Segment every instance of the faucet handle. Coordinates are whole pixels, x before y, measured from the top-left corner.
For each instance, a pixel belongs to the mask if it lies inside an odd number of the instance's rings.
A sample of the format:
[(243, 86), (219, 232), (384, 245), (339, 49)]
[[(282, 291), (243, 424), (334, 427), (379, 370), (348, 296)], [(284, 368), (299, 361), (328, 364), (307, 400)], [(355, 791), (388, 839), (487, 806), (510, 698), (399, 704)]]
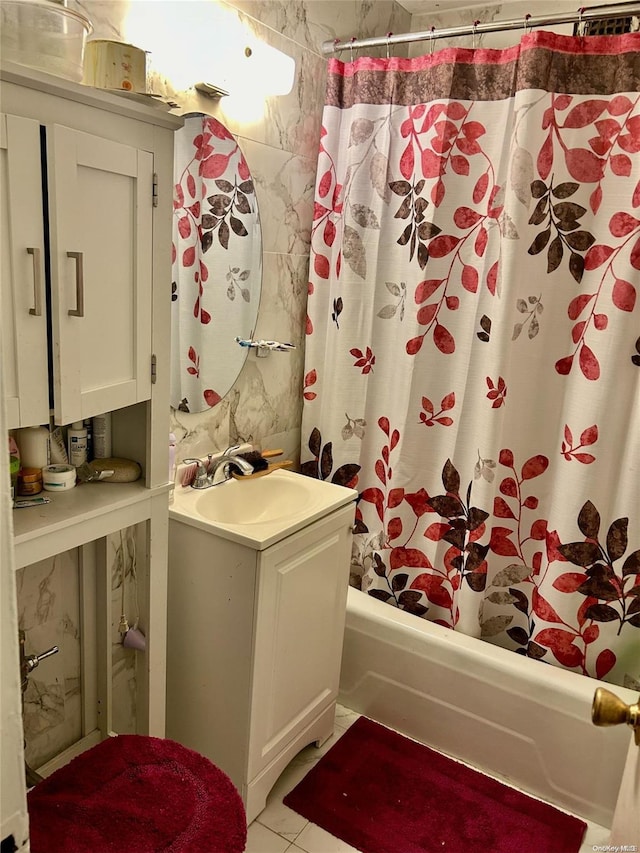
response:
[(39, 654), (27, 655), (25, 658), (27, 666), (27, 670), (30, 672), (38, 666), (41, 661), (59, 652), (59, 647), (55, 645), (46, 651)]
[(196, 464), (199, 466), (203, 466), (203, 461), (199, 458), (193, 457), (195, 458), (187, 458), (182, 460), (182, 464)]
[(223, 453), (222, 456), (226, 457), (230, 457), (235, 455), (239, 452), (241, 445), (237, 444), (227, 448)]

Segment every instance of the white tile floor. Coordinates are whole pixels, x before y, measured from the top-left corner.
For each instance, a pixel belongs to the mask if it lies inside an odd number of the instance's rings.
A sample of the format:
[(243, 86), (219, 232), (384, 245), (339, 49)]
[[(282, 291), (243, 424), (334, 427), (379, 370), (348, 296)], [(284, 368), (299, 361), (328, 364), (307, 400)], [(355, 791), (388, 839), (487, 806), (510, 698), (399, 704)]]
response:
[[(285, 806), (282, 801), (286, 794), (294, 788), (314, 765), (360, 715), (344, 707), (337, 706), (335, 733), (320, 749), (310, 746), (301, 751), (286, 768), (269, 795), (266, 807), (249, 827), (245, 853), (360, 853), (355, 848), (338, 839)], [(579, 853), (593, 853), (594, 845), (606, 845), (610, 830), (588, 821), (589, 826)]]

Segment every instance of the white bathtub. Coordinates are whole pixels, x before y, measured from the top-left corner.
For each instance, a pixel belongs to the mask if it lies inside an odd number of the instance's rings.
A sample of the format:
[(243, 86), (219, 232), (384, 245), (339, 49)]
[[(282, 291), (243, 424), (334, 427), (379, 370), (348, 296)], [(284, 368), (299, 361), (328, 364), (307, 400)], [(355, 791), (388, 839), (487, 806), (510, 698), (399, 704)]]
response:
[[(628, 726), (600, 728), (590, 723), (592, 697), (600, 682), (516, 654), (412, 616), (351, 588), (349, 588), (339, 703), (544, 800), (605, 827), (610, 828), (631, 734)], [(637, 701), (636, 693), (617, 686), (605, 685), (628, 703)]]

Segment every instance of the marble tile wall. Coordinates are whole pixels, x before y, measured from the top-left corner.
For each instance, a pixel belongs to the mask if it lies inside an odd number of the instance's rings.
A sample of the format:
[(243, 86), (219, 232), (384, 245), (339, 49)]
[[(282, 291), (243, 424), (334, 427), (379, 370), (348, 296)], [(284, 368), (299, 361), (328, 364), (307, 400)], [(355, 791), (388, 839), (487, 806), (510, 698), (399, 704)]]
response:
[(110, 635), (112, 671), (112, 718), (113, 730), (121, 734), (136, 734), (136, 670), (139, 665), (144, 665), (144, 652), (123, 645), (123, 635), (119, 633), (120, 616), (125, 616), (131, 629), (135, 626), (139, 615), (136, 588), (138, 561), (138, 536), (143, 532), (136, 527), (130, 527), (108, 537), (107, 548), (107, 564), (110, 568), (111, 584), (111, 614)]
[(40, 654), (55, 645), (59, 647), (59, 653), (42, 661), (31, 673), (23, 698), (24, 710), (25, 759), (33, 769), (37, 768), (81, 737), (80, 650), (78, 549), (70, 551), (19, 570), (16, 574), (19, 628), (25, 632), (25, 654)]
[[(82, 737), (81, 635), (79, 549), (74, 549), (19, 570), (16, 574), (19, 628), (25, 632), (25, 654), (39, 654), (55, 645), (59, 646), (59, 653), (42, 661), (29, 676), (24, 698), (25, 761), (36, 770)], [(121, 613), (125, 614), (131, 627), (135, 624), (138, 607), (135, 591), (139, 529), (131, 526), (107, 538), (107, 563), (111, 584), (111, 612), (110, 638), (112, 669), (113, 729), (120, 733), (136, 733), (136, 669), (143, 653), (124, 647), (118, 630)], [(86, 650), (92, 655), (93, 646)], [(98, 725), (95, 719), (90, 727)]]

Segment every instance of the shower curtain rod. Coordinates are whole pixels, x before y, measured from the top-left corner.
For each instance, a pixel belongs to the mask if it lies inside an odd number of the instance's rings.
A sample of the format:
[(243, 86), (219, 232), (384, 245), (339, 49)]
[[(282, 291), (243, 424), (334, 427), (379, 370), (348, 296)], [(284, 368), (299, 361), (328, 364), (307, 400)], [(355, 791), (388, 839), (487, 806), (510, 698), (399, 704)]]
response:
[(541, 16), (526, 15), (521, 18), (483, 23), (479, 21), (468, 25), (437, 30), (434, 26), (431, 30), (417, 32), (358, 39), (354, 37), (351, 41), (329, 40), (322, 42), (322, 54), (338, 53), (345, 50), (382, 46), (390, 47), (397, 44), (436, 39), (521, 29), (557, 24), (580, 22), (587, 22), (594, 19), (626, 17), (630, 15), (640, 15), (640, 2), (625, 2), (583, 8), (571, 13), (558, 13)]

